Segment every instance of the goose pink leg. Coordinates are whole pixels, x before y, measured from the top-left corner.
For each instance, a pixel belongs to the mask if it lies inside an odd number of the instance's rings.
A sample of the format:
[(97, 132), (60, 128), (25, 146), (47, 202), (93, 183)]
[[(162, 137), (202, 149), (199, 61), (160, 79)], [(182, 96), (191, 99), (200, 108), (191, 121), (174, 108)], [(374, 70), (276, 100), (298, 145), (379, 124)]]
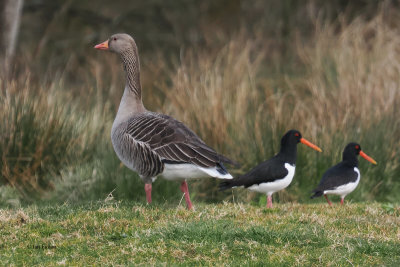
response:
[(152, 184), (145, 184), (144, 189), (145, 187), (146, 197), (147, 202), (149, 205), (152, 201), (151, 196), (152, 187)]
[(341, 200), (340, 204), (343, 205), (344, 203), (344, 198), (341, 198)]
[(328, 198), (326, 194), (324, 196), (326, 199), (330, 207), (331, 205), (332, 207), (332, 204)]
[(183, 193), (184, 193), (187, 206), (187, 209), (190, 210), (191, 210), (193, 206), (191, 202), (189, 193), (188, 186), (186, 181), (183, 181), (181, 184), (180, 188)]
[(267, 198), (267, 208), (272, 208), (273, 207), (272, 204), (272, 195), (268, 195)]

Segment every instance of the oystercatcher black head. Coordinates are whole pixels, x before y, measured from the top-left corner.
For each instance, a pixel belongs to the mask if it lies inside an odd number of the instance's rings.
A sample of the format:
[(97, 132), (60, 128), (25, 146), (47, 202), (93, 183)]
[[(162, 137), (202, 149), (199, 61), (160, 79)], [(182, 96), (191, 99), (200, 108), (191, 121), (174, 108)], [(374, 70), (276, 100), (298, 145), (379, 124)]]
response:
[(351, 142), (353, 143), (349, 143), (345, 148), (343, 152), (343, 162), (345, 162), (349, 165), (356, 167), (358, 166), (358, 161), (357, 156), (359, 155), (366, 159), (368, 161), (376, 165), (377, 164), (375, 160), (374, 160), (363, 152), (361, 149), (361, 146), (357, 143)]
[(359, 182), (361, 177), (360, 172), (358, 168), (358, 161), (357, 156), (360, 155), (367, 160), (373, 164), (377, 164), (376, 161), (367, 155), (361, 150), (361, 146), (357, 143), (352, 142), (347, 145), (344, 150), (343, 155), (343, 160), (338, 164), (332, 167), (325, 172), (317, 188), (313, 190), (314, 194), (310, 197), (313, 198), (318, 197), (324, 195), (329, 205), (332, 205), (327, 196), (327, 194), (335, 194), (341, 196), (341, 204), (343, 204), (345, 196), (353, 191), (357, 186)]
[(220, 183), (219, 188), (220, 190), (224, 190), (235, 187), (242, 186), (250, 190), (267, 194), (268, 198), (267, 204), (267, 208), (272, 208), (272, 194), (287, 187), (292, 181), (295, 171), (295, 165), (297, 153), (297, 144), (302, 143), (320, 152), (323, 152), (320, 148), (303, 138), (300, 132), (296, 130), (290, 130), (281, 138), (281, 148), (279, 153), (270, 159), (261, 163), (245, 174), (232, 180), (228, 180)]
[(299, 131), (295, 130), (289, 130), (289, 131), (285, 133), (285, 134), (281, 139), (281, 148), (283, 147), (297, 145), (300, 141), (302, 137), (301, 133)]
[(300, 132), (296, 130), (290, 130), (282, 137), (281, 142), (281, 148), (280, 152), (281, 156), (286, 157), (288, 161), (286, 162), (293, 164), (295, 164), (297, 152), (297, 144), (301, 142), (302, 143), (320, 152), (322, 152), (322, 150), (318, 147), (307, 140), (303, 138)]

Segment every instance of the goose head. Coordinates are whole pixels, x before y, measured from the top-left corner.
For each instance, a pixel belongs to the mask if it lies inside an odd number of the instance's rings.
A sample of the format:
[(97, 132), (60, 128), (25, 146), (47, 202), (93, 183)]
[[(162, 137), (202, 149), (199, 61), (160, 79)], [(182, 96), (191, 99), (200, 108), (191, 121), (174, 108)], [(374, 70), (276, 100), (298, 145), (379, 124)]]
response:
[(117, 53), (118, 54), (122, 54), (126, 52), (134, 50), (135, 51), (138, 49), (134, 40), (130, 35), (123, 33), (119, 33), (113, 35), (107, 40), (93, 47), (96, 49), (102, 50), (106, 50)]

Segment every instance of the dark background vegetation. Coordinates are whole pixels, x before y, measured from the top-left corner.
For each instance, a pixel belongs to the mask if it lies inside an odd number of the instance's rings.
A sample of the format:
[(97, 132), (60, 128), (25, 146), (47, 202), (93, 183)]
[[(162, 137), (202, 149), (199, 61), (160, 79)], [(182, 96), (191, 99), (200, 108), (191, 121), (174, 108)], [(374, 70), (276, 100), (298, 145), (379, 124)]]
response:
[[(148, 109), (169, 114), (186, 123), (209, 144), (242, 164), (241, 169), (230, 169), (234, 175), (242, 173), (278, 151), (280, 136), (292, 127), (300, 130), (306, 138), (323, 148), (324, 153), (319, 155), (305, 147), (299, 147), (296, 175), (290, 187), (275, 196), (280, 201), (309, 202), (309, 194), (327, 168), (340, 160), (343, 148), (350, 141), (360, 142), (364, 151), (378, 161), (378, 167), (359, 159), (362, 178), (359, 188), (348, 198), (354, 201), (372, 200), (398, 202), (400, 198), (399, 164), (400, 136), (399, 88), (400, 8), (397, 1), (320, 1), (316, 0), (248, 1), (233, 0), (207, 1), (184, 0), (170, 1), (91, 1), (31, 0), (24, 3), (15, 55), (0, 78), (0, 188), (2, 204), (16, 205), (21, 202), (43, 201), (70, 202), (104, 199), (111, 193), (114, 198), (144, 201), (143, 185), (139, 178), (121, 164), (113, 152), (109, 136), (111, 126), (124, 86), (122, 68), (117, 56), (93, 50), (93, 46), (117, 32), (126, 32), (134, 37), (139, 47), (145, 105)], [(221, 193), (216, 190), (217, 181), (210, 179), (190, 183), (192, 197), (197, 201), (219, 201), (234, 198), (239, 201), (259, 201), (260, 196), (243, 190)], [(154, 185), (154, 201), (177, 203), (181, 195), (177, 184), (159, 179)]]

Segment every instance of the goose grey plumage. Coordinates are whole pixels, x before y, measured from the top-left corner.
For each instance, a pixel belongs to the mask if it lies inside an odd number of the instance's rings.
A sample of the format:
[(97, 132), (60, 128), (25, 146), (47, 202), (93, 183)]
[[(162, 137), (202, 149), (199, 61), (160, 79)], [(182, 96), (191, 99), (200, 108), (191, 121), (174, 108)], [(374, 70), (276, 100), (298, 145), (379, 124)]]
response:
[(147, 202), (151, 204), (151, 185), (158, 175), (169, 180), (182, 180), (181, 189), (185, 196), (188, 209), (193, 208), (190, 199), (186, 179), (194, 178), (211, 177), (226, 179), (231, 179), (232, 177), (222, 163), (236, 164), (233, 161), (218, 153), (204, 143), (197, 135), (182, 123), (167, 115), (157, 113), (146, 110), (142, 102), (140, 78), (140, 66), (137, 46), (133, 38), (127, 34), (114, 34), (106, 41), (95, 46), (96, 49), (113, 51), (121, 56), (126, 77), (126, 84), (119, 108), (111, 130), (111, 138), (114, 149), (120, 160), (129, 168), (138, 173), (145, 184)]

